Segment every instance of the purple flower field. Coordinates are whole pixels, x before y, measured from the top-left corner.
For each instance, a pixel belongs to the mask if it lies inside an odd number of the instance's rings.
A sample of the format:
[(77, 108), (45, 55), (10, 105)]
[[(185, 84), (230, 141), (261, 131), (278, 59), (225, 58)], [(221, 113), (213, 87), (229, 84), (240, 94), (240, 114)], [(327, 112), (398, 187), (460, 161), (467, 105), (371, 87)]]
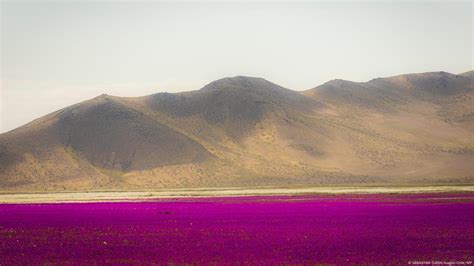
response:
[(160, 199), (146, 202), (96, 203), (25, 204), (0, 204), (0, 265), (45, 264), (169, 264), (316, 264), (407, 264), (411, 261), (458, 261), (468, 262), (474, 260), (474, 193), (452, 194), (366, 195), (263, 196), (206, 198)]

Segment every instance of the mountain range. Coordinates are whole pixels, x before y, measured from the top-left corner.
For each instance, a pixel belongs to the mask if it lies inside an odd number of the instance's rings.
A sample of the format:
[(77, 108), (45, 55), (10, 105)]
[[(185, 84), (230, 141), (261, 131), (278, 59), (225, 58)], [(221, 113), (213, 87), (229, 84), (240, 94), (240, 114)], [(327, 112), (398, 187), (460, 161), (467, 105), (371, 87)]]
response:
[(104, 95), (61, 109), (18, 128), (0, 135), (0, 191), (14, 192), (25, 191), (114, 191), (193, 188), (285, 186), (337, 186), (470, 184), (474, 183), (474, 70), (461, 74), (438, 72), (409, 74), (358, 82), (335, 79), (307, 91), (293, 91), (261, 78), (239, 76), (217, 80), (196, 91), (176, 93), (159, 93), (141, 97), (119, 97)]

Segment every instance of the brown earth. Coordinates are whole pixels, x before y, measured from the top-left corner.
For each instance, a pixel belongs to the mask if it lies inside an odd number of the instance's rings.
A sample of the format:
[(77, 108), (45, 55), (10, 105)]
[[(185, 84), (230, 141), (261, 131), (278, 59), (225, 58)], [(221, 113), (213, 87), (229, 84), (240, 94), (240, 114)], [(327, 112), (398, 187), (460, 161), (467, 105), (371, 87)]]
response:
[(260, 78), (242, 77), (226, 78), (210, 83), (200, 90), (180, 93), (160, 93), (136, 98), (116, 97), (105, 95), (62, 109), (9, 132), (0, 135), (0, 190), (8, 192), (55, 191), (85, 191), (228, 187), (366, 185), (452, 185), (474, 183), (474, 71), (457, 75), (441, 72), (402, 75), (363, 82), (333, 80), (315, 88), (301, 92), (289, 90)]

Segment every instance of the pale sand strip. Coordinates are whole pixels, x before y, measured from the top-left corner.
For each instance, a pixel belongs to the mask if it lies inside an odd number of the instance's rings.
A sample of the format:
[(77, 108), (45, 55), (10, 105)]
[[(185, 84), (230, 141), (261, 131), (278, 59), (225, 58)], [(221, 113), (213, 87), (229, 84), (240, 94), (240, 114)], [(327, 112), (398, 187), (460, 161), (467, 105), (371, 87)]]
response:
[(101, 202), (124, 201), (140, 201), (155, 198), (199, 197), (226, 196), (272, 195), (322, 194), (380, 194), (403, 193), (416, 193), (467, 192), (474, 192), (474, 186), (426, 186), (422, 187), (317, 187), (295, 188), (246, 188), (198, 189), (176, 190), (120, 192), (81, 192), (59, 193), (34, 193), (0, 194), (0, 203), (38, 203), (61, 202)]

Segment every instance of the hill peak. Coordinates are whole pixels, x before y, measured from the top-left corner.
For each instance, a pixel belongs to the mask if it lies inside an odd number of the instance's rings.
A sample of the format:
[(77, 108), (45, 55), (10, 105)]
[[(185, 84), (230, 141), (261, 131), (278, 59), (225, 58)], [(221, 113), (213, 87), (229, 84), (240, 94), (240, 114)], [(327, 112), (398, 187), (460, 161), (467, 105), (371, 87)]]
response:
[(346, 80), (340, 79), (334, 79), (323, 83), (323, 84), (316, 87), (307, 91), (308, 92), (312, 92), (322, 90), (331, 90), (336, 89), (347, 88), (358, 87), (361, 83), (353, 81)]
[(226, 77), (219, 79), (214, 82), (216, 82), (220, 81), (221, 82), (226, 82), (237, 83), (237, 84), (241, 83), (250, 82), (265, 81), (265, 79), (260, 77), (255, 77), (239, 75), (238, 76), (230, 77)]
[(470, 78), (474, 78), (474, 70), (470, 70), (472, 71), (468, 71), (460, 74), (458, 75), (464, 76)]
[(230, 88), (257, 88), (272, 87), (279, 86), (275, 84), (264, 79), (259, 77), (239, 76), (229, 77), (224, 78), (211, 82), (202, 88), (201, 90), (214, 90)]

